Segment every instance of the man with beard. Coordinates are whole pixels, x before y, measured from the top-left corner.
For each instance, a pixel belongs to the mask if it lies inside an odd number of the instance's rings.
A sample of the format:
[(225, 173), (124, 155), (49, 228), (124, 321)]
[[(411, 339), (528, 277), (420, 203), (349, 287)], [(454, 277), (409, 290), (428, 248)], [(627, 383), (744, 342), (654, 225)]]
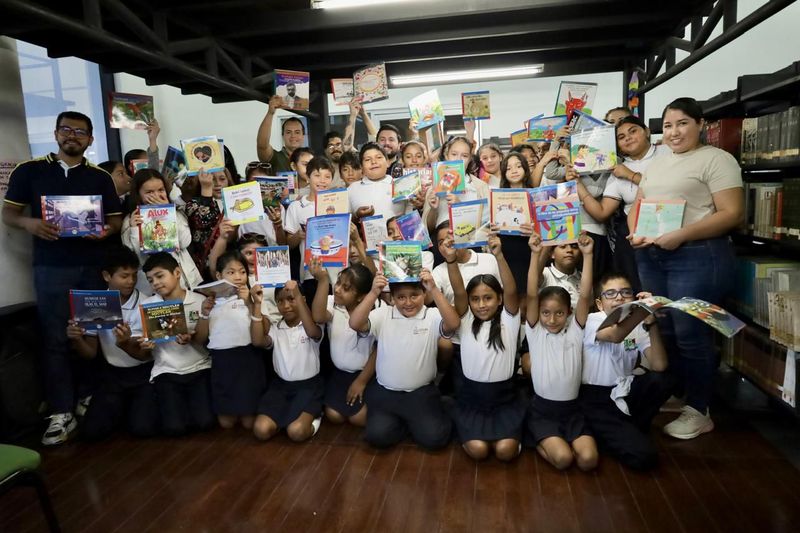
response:
[(257, 154), (259, 161), (270, 163), (273, 175), (279, 172), (291, 171), (290, 160), (293, 151), (304, 145), (305, 129), (303, 122), (295, 116), (285, 119), (281, 127), (283, 142), (283, 148), (277, 152), (271, 145), (270, 140), (272, 129), (272, 125), (276, 110), (282, 107), (284, 102), (280, 96), (275, 95), (270, 98), (268, 111), (259, 128), (257, 135)]
[[(2, 220), (8, 226), (25, 230), (33, 235), (33, 270), (39, 320), (43, 338), (42, 355), (46, 399), (52, 412), (49, 425), (41, 440), (44, 445), (64, 443), (77, 426), (73, 413), (82, 414), (89, 401), (84, 398), (76, 405), (76, 392), (73, 376), (87, 375), (86, 361), (79, 361), (69, 353), (66, 329), (70, 314), (69, 289), (106, 289), (100, 270), (108, 250), (114, 246), (107, 238), (119, 232), (122, 221), (122, 211), (112, 178), (107, 172), (87, 161), (82, 155), (93, 142), (91, 120), (82, 113), (67, 111), (58, 115), (54, 135), (59, 148), (59, 152), (21, 163), (12, 173), (2, 211)], [(59, 237), (59, 227), (43, 221), (41, 197), (49, 195), (101, 195), (104, 218), (103, 234), (74, 238)]]
[(335, 187), (343, 186), (339, 172), (339, 163), (344, 151), (342, 135), (337, 131), (331, 131), (326, 133), (324, 139), (324, 154), (333, 164), (335, 170), (333, 179), (333, 183)]
[(376, 139), (378, 144), (384, 153), (389, 163), (388, 174), (394, 178), (398, 177), (401, 173), (402, 163), (397, 156), (399, 152), (402, 139), (399, 129), (391, 124), (387, 123), (381, 125), (378, 130)]

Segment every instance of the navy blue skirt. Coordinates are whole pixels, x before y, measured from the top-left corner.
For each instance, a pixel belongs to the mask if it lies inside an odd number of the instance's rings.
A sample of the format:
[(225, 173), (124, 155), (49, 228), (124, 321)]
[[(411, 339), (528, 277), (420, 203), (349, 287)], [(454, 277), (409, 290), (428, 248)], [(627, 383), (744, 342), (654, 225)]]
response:
[(360, 372), (348, 372), (334, 368), (326, 380), (325, 386), (324, 405), (334, 410), (343, 416), (348, 418), (355, 415), (361, 410), (364, 405), (363, 401), (358, 401), (352, 405), (347, 405), (347, 393), (351, 385), (355, 380), (359, 376)]
[(526, 412), (526, 406), (518, 397), (514, 388), (513, 379), (491, 383), (476, 382), (464, 377), (453, 413), (453, 418), (460, 442), (464, 443), (471, 440), (494, 441), (505, 439), (521, 439)]
[(526, 444), (534, 446), (544, 439), (550, 437), (559, 437), (570, 443), (583, 435), (592, 436), (580, 407), (578, 400), (560, 401), (547, 400), (534, 394), (529, 404), (526, 427), (527, 431)]
[(325, 388), (321, 374), (308, 379), (297, 381), (287, 381), (277, 376), (271, 381), (267, 390), (261, 398), (258, 408), (258, 413), (270, 417), (277, 425), (279, 429), (284, 429), (304, 412), (308, 413), (316, 418), (322, 415), (322, 404)]
[(212, 406), (215, 414), (219, 415), (240, 416), (251, 416), (255, 415), (260, 399), (266, 388), (265, 365), (262, 352), (250, 345), (221, 350), (210, 350), (212, 363), (211, 372), (211, 378)]

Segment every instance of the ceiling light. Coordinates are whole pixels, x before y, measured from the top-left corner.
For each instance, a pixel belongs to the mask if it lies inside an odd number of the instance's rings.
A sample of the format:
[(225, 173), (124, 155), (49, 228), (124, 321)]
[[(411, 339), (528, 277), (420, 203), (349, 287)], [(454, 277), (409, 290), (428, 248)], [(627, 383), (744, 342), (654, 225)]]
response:
[(311, 9), (334, 9), (339, 8), (366, 7), (379, 4), (398, 3), (404, 0), (311, 0)]
[(494, 68), (454, 71), (425, 74), (395, 75), (390, 77), (391, 84), (395, 86), (413, 85), (433, 83), (446, 83), (460, 81), (485, 81), (489, 79), (496, 79), (520, 77), (538, 74), (544, 70), (542, 64), (502, 68)]

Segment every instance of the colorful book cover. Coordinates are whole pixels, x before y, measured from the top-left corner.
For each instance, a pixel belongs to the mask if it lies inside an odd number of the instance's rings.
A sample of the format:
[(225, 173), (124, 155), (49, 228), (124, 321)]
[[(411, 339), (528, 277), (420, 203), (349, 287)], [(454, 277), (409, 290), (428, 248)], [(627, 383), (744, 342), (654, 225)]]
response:
[(104, 227), (104, 217), (101, 195), (74, 195), (70, 196), (41, 196), (41, 207), (43, 221), (59, 226), (59, 237), (80, 237), (90, 235), (101, 235)]
[(558, 130), (567, 124), (567, 115), (555, 115), (546, 117), (535, 117), (531, 119), (528, 124), (528, 141), (533, 142), (551, 142), (555, 140)]
[(597, 93), (597, 83), (561, 81), (554, 110), (554, 114), (563, 114), (571, 118), (573, 112), (578, 110), (588, 114), (592, 114), (595, 97)]
[(326, 267), (347, 267), (349, 255), (349, 234), (351, 214), (334, 214), (312, 217), (307, 220), (305, 231), (306, 235), (304, 254), (304, 268), (307, 269), (313, 255)]
[(475, 91), (473, 92), (466, 92), (461, 94), (462, 104), (462, 116), (464, 120), (482, 120), (491, 118), (490, 107), (490, 95), (489, 91)]
[(410, 172), (406, 173), (392, 181), (392, 203), (398, 203), (413, 198), (422, 188), (422, 184), (419, 172), (415, 169)]
[(418, 211), (414, 210), (406, 215), (398, 216), (395, 221), (404, 240), (420, 242), (423, 249), (429, 249), (433, 245), (426, 226), (423, 223)]
[(278, 208), (284, 199), (288, 198), (289, 194), (289, 180), (284, 177), (254, 176), (253, 180), (259, 184), (263, 206), (265, 211), (269, 208)]
[(580, 174), (587, 174), (605, 171), (613, 169), (617, 163), (616, 140), (615, 129), (613, 125), (600, 127), (570, 135), (570, 152), (571, 162), (575, 170)]
[(297, 191), (297, 171), (280, 171), (282, 172), (277, 172), (277, 176), (282, 178), (286, 178), (288, 181), (288, 187), (291, 194)]
[(238, 225), (265, 219), (265, 214), (261, 192), (261, 188), (258, 182), (253, 181), (222, 188), (222, 197), (225, 216), (233, 225)]
[(554, 246), (577, 242), (581, 229), (580, 202), (576, 199), (572, 201), (556, 201), (533, 204), (533, 228), (541, 237), (543, 246)]
[(380, 271), (387, 278), (390, 283), (401, 282), (419, 282), (422, 269), (422, 247), (421, 243), (413, 241), (389, 241), (382, 244), (380, 251)]
[(157, 344), (172, 341), (180, 334), (188, 334), (188, 329), (183, 302), (178, 300), (155, 302), (140, 305), (144, 338)]
[(682, 226), (686, 202), (683, 200), (664, 200), (642, 199), (637, 206), (636, 221), (634, 235), (654, 239), (666, 233), (680, 229)]
[(362, 103), (366, 103), (388, 99), (388, 84), (386, 72), (385, 63), (381, 63), (364, 67), (355, 71), (353, 76), (354, 90), (354, 95)]
[(347, 189), (342, 188), (323, 191), (319, 191), (316, 196), (315, 205), (315, 216), (323, 215), (344, 214), (349, 213), (349, 197)]
[[(179, 179), (178, 176), (185, 172), (186, 168), (186, 160), (182, 151), (172, 146), (169, 146), (163, 162), (162, 175), (167, 180), (177, 183)], [(178, 185), (182, 185), (182, 181)]]
[(216, 136), (204, 136), (181, 141), (187, 168), (187, 175), (197, 175), (202, 168), (207, 172), (221, 171), (225, 168), (223, 151), (222, 146)]
[(462, 194), (465, 190), (465, 167), (463, 160), (435, 162), (433, 168), (434, 183), (433, 181), (434, 192), (438, 196), (445, 196), (449, 194)]
[(291, 277), (289, 247), (285, 246), (260, 247), (255, 250), (254, 261), (254, 269), (256, 282), (265, 287), (282, 287)]
[(511, 145), (512, 147), (527, 143), (528, 141), (528, 129), (527, 128), (511, 132), (510, 137)]
[(382, 214), (373, 216), (367, 217), (361, 219), (362, 231), (364, 239), (365, 250), (368, 255), (379, 255), (379, 244), (388, 240), (388, 234), (385, 220)]
[(587, 113), (579, 110), (575, 110), (569, 122), (572, 134), (578, 133), (600, 127), (605, 127), (609, 126), (609, 123), (593, 117)]
[(179, 248), (176, 208), (174, 204), (165, 204), (161, 205), (145, 205), (139, 206), (139, 212), (143, 222), (139, 227), (139, 238), (140, 250), (144, 253), (171, 252)]
[(149, 163), (148, 159), (133, 159), (130, 164), (132, 168), (133, 174), (139, 170), (148, 169), (149, 167)]
[(521, 228), (522, 224), (531, 224), (529, 193), (526, 189), (492, 189), (490, 192), (490, 203), (491, 223), (497, 226), (498, 233), (508, 235), (522, 235)]
[(334, 103), (337, 105), (348, 105), (354, 96), (354, 85), (353, 78), (334, 78), (330, 80)]
[(109, 96), (109, 127), (114, 128), (137, 129), (144, 129), (155, 119), (154, 110), (153, 97), (148, 95), (142, 95), (127, 93), (119, 93), (111, 92)]
[(275, 69), (274, 75), (275, 94), (283, 99), (283, 107), (286, 109), (299, 110), (309, 110), (310, 76), (309, 72)]
[(113, 329), (117, 325), (123, 323), (120, 294), (118, 290), (70, 290), (70, 304), (71, 318), (82, 328), (88, 331), (93, 330)]
[(192, 290), (207, 297), (224, 298), (228, 298), (239, 294), (239, 290), (236, 285), (226, 280), (223, 279), (199, 285)]
[(577, 181), (566, 181), (555, 184), (543, 186), (527, 190), (529, 195), (531, 204), (555, 201), (578, 200)]
[(433, 89), (413, 98), (408, 102), (411, 120), (416, 122), (416, 129), (421, 130), (444, 121), (444, 111), (437, 90)]
[(486, 245), (488, 241), (489, 219), (490, 219), (488, 198), (484, 198), (470, 201), (451, 204), (449, 208), (450, 227), (453, 229), (454, 248), (471, 248)]
[(421, 167), (423, 168), (409, 169), (403, 169), (403, 173), (406, 174), (414, 172), (418, 173), (420, 177), (421, 186), (424, 193), (427, 194), (427, 192), (433, 183), (433, 169), (429, 167)]

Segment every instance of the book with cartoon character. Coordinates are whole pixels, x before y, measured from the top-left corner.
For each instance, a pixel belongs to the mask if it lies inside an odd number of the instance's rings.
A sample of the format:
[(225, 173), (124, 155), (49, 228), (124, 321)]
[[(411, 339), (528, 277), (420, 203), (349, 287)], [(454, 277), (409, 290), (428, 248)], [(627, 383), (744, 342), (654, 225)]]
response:
[(59, 227), (59, 237), (81, 237), (89, 235), (102, 235), (104, 227), (104, 215), (101, 195), (50, 195), (41, 197), (41, 206), (42, 220)]
[(390, 283), (399, 282), (419, 282), (422, 269), (422, 247), (421, 243), (414, 241), (389, 241), (384, 243), (380, 248), (380, 272), (387, 278)]
[(342, 188), (317, 192), (315, 204), (315, 215), (318, 216), (322, 215), (343, 214), (349, 213), (349, 198), (347, 189)]
[(123, 322), (120, 295), (119, 290), (70, 290), (70, 303), (71, 319), (87, 331), (93, 330), (112, 329)]
[(498, 233), (508, 235), (521, 235), (521, 224), (531, 224), (529, 193), (526, 189), (492, 189), (490, 192), (490, 203), (491, 223), (497, 226)]
[(451, 204), (449, 208), (450, 226), (453, 230), (454, 248), (469, 248), (482, 246), (488, 244), (488, 235), (490, 214), (489, 213), (489, 201), (486, 197), (470, 201)]
[(291, 279), (289, 247), (285, 245), (282, 246), (262, 247), (255, 249), (253, 270), (255, 274), (256, 283), (266, 287), (283, 287), (287, 281)]
[(140, 250), (144, 253), (171, 252), (179, 248), (176, 209), (174, 204), (165, 204), (161, 205), (145, 205), (139, 206), (139, 212), (143, 222), (139, 227), (139, 238)]
[(569, 123), (572, 134), (578, 133), (600, 127), (605, 127), (609, 126), (609, 123), (593, 117), (587, 113), (577, 110), (573, 112), (573, 113)]
[(182, 146), (186, 163), (187, 173), (190, 176), (197, 175), (202, 168), (207, 172), (212, 172), (224, 170), (225, 166), (223, 149), (221, 144), (216, 136), (203, 136), (180, 141)]
[(565, 182), (527, 190), (530, 200), (533, 230), (540, 235), (544, 246), (554, 246), (577, 242), (581, 229), (580, 203), (575, 182)]
[(433, 185), (435, 194), (442, 197), (451, 194), (462, 194), (465, 190), (465, 180), (466, 177), (464, 160), (447, 161), (437, 162), (433, 164)]
[(264, 219), (266, 215), (264, 209), (260, 185), (256, 180), (222, 188), (222, 196), (225, 218), (229, 220), (232, 225), (239, 225)]
[(176, 339), (179, 334), (188, 334), (188, 327), (183, 302), (179, 300), (171, 300), (173, 301), (154, 302), (140, 305), (140, 309), (142, 320), (143, 338), (154, 343), (165, 343)]
[(398, 203), (413, 198), (422, 188), (422, 183), (420, 173), (415, 169), (410, 172), (406, 173), (392, 181), (392, 203)]
[(597, 93), (597, 84), (588, 82), (579, 82), (561, 81), (559, 88), (554, 114), (565, 114), (570, 120), (574, 111), (581, 111), (587, 114), (592, 114), (595, 97)]
[(146, 129), (149, 124), (154, 120), (154, 101), (152, 96), (127, 93), (111, 92), (109, 96), (109, 127), (114, 128), (137, 129)]
[(558, 115), (542, 117), (535, 117), (530, 119), (528, 123), (528, 142), (551, 142), (555, 140), (558, 130), (567, 125), (567, 115)]
[(318, 259), (324, 267), (347, 267), (349, 256), (349, 242), (351, 214), (333, 214), (312, 217), (307, 220), (305, 231), (306, 235), (304, 251), (304, 268), (307, 269), (311, 262), (312, 256)]
[(570, 155), (571, 163), (576, 171), (580, 174), (588, 174), (611, 170), (616, 166), (617, 162), (616, 142), (615, 129), (613, 125), (608, 125), (573, 134), (570, 137)]
[(416, 122), (416, 130), (424, 129), (445, 120), (443, 108), (437, 90), (433, 89), (413, 98), (408, 102), (411, 120)]
[(385, 62), (364, 67), (355, 71), (353, 75), (354, 95), (363, 104), (387, 99), (389, 98), (388, 87), (388, 82), (386, 73)]
[(253, 180), (259, 184), (263, 206), (265, 211), (269, 208), (279, 208), (283, 200), (289, 197), (289, 179), (285, 177), (259, 176), (254, 176)]
[(462, 116), (464, 120), (482, 120), (491, 118), (490, 107), (490, 95), (489, 91), (474, 91), (472, 92), (466, 92), (461, 94), (462, 100)]
[(681, 228), (686, 204), (685, 200), (669, 200), (641, 199), (636, 208), (634, 236), (652, 239)]

